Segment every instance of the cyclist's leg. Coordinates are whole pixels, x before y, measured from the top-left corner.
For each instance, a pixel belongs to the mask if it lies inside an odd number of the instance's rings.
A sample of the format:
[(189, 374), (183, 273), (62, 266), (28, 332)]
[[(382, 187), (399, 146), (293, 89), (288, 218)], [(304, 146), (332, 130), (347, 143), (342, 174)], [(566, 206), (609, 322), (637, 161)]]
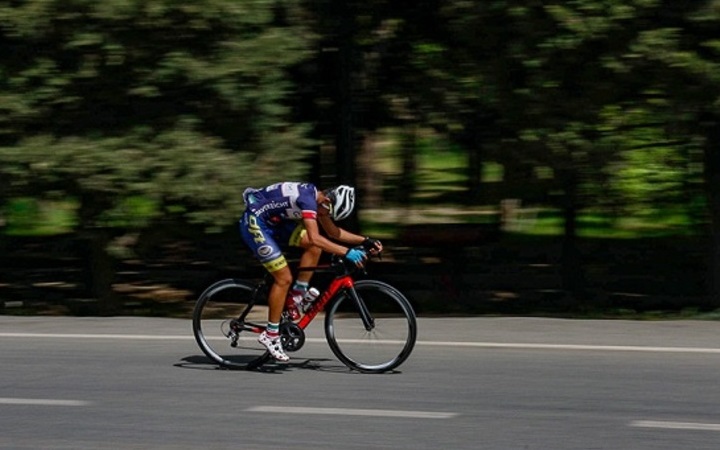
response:
[(270, 289), (268, 301), (269, 311), (268, 320), (272, 323), (279, 323), (281, 319), (286, 299), (292, 280), (292, 274), (290, 269), (286, 264), (286, 266), (270, 273), (274, 278), (274, 282)]
[[(303, 248), (304, 250), (300, 260), (300, 267), (312, 267), (318, 265), (322, 252), (320, 248), (311, 244), (306, 231), (303, 225), (299, 224), (292, 234), (289, 240), (290, 245)], [(297, 281), (308, 285), (313, 274), (312, 271), (301, 271), (297, 277)]]
[(281, 319), (286, 297), (292, 280), (292, 275), (286, 260), (273, 236), (273, 231), (254, 215), (246, 212), (240, 223), (240, 231), (243, 239), (253, 252), (255, 256), (271, 274), (274, 278), (274, 282), (270, 289), (268, 300), (269, 311), (268, 316), (268, 331), (261, 335), (260, 342), (268, 348), (274, 358), (281, 361), (285, 361), (289, 359), (280, 346), (275, 341), (280, 342), (276, 331)]

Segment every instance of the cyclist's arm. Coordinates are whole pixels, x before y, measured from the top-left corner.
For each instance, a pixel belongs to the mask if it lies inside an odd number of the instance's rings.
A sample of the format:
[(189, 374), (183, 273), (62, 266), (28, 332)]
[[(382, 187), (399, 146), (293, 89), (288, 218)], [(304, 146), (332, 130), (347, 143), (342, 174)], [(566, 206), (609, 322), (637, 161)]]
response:
[(350, 232), (337, 226), (333, 220), (327, 215), (318, 214), (318, 221), (330, 239), (355, 246), (362, 244), (365, 238), (364, 237)]
[[(341, 256), (343, 256), (347, 253), (348, 248), (336, 243), (331, 240), (326, 238), (319, 233), (318, 221), (321, 220), (319, 215), (317, 220), (308, 218), (303, 219), (303, 223), (305, 227), (308, 239), (310, 244), (316, 246), (329, 253)], [(328, 232), (329, 236), (334, 239), (334, 237)]]
[[(331, 239), (347, 244), (353, 247), (361, 245), (365, 246), (365, 241), (369, 239), (367, 237), (355, 234), (337, 226), (333, 220), (326, 214), (318, 213), (317, 219), (321, 226)], [(370, 247), (366, 247), (366, 251), (369, 250), (374, 255), (382, 252), (383, 248), (382, 243), (378, 240), (371, 240), (373, 242)]]

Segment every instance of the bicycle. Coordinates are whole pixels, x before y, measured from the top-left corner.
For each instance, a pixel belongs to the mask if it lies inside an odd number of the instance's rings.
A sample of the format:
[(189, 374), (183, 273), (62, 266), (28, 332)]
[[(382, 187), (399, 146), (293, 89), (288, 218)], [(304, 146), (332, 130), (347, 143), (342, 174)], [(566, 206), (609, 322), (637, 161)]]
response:
[[(414, 347), (417, 334), (417, 322), (415, 313), (410, 303), (402, 293), (387, 283), (370, 279), (354, 280), (358, 267), (339, 257), (333, 257), (330, 264), (316, 267), (299, 267), (298, 271), (312, 270), (318, 272), (334, 273), (334, 278), (297, 322), (290, 321), (287, 311), (283, 312), (280, 328), (282, 346), (286, 352), (296, 352), (302, 348), (306, 339), (304, 331), (321, 312), (325, 311), (324, 324), (325, 338), (334, 355), (349, 368), (364, 373), (382, 373), (396, 369), (408, 358)], [(257, 336), (266, 329), (267, 319), (266, 299), (273, 276), (267, 274), (259, 284), (239, 279), (225, 279), (212, 284), (198, 297), (193, 314), (193, 333), (199, 346), (206, 356), (222, 367), (233, 369), (256, 369), (272, 359), (269, 353), (257, 340)]]

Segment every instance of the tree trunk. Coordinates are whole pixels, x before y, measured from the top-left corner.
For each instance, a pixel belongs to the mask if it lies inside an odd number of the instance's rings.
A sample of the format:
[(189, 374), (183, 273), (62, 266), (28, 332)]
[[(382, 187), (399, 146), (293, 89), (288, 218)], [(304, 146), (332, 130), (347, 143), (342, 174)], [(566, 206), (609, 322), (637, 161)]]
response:
[(376, 169), (374, 165), (377, 153), (376, 148), (376, 139), (374, 133), (366, 131), (364, 135), (363, 144), (361, 148), (361, 153), (358, 159), (359, 177), (359, 187), (362, 187), (361, 192), (363, 196), (359, 199), (362, 206), (366, 208), (379, 208), (382, 204), (382, 182), (381, 175)]
[(711, 245), (709, 251), (710, 269), (708, 284), (708, 306), (716, 308), (720, 306), (720, 121), (714, 116), (703, 121), (706, 133), (706, 141), (704, 151), (705, 185), (707, 193), (711, 225), (710, 229), (711, 237)]
[[(357, 183), (356, 156), (356, 139), (354, 102), (355, 72), (356, 51), (354, 43), (355, 25), (355, 18), (350, 14), (347, 0), (342, 0), (340, 4), (341, 16), (339, 22), (341, 27), (338, 31), (339, 39), (339, 78), (338, 82), (339, 120), (339, 133), (337, 138), (336, 157), (337, 184), (347, 184), (355, 187)], [(357, 207), (343, 225), (351, 230), (358, 231), (359, 227)]]
[(83, 232), (82, 235), (85, 242), (86, 256), (86, 270), (85, 277), (87, 294), (93, 299), (97, 301), (97, 307), (92, 312), (104, 315), (117, 314), (120, 310), (119, 297), (113, 290), (112, 286), (115, 279), (115, 259), (107, 252), (111, 237), (109, 230), (93, 230)]
[(338, 137), (336, 158), (337, 166), (337, 175), (339, 183), (354, 185), (356, 181), (356, 162), (355, 158), (356, 148), (354, 123), (353, 90), (353, 59), (351, 54), (354, 51), (350, 36), (343, 35), (340, 51), (340, 85), (339, 98), (340, 124)]
[(477, 139), (474, 146), (468, 149), (468, 166), (467, 170), (468, 180), (468, 191), (471, 202), (479, 202), (482, 190), (482, 168), (481, 147), (481, 143), (479, 139)]
[(562, 245), (562, 257), (561, 255), (563, 289), (567, 292), (583, 306), (587, 300), (585, 297), (585, 280), (581, 257), (577, 243), (577, 222), (579, 205), (577, 196), (578, 184), (577, 175), (572, 169), (565, 172), (562, 177), (564, 192), (563, 207), (564, 229)]
[(415, 124), (408, 124), (402, 131), (401, 153), (402, 163), (402, 170), (398, 193), (398, 199), (402, 206), (409, 207), (412, 202), (412, 196), (416, 189), (417, 166), (416, 147), (417, 129)]

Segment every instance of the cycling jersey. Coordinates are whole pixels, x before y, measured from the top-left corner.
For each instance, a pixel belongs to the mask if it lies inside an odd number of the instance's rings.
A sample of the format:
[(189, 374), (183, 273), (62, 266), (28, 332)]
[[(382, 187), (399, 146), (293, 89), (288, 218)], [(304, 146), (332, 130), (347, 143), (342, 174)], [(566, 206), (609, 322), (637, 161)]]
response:
[(244, 199), (248, 209), (258, 218), (275, 222), (286, 219), (299, 220), (305, 218), (315, 219), (317, 215), (317, 189), (312, 183), (282, 182), (259, 189), (247, 188), (243, 194)]
[(317, 219), (317, 188), (310, 183), (284, 182), (275, 184), (260, 189), (248, 188), (243, 192), (246, 208), (239, 225), (242, 239), (250, 248), (258, 260), (271, 272), (279, 270), (287, 266), (287, 262), (281, 250), (281, 245), (299, 246), (302, 238), (306, 232), (301, 220), (305, 218)]

